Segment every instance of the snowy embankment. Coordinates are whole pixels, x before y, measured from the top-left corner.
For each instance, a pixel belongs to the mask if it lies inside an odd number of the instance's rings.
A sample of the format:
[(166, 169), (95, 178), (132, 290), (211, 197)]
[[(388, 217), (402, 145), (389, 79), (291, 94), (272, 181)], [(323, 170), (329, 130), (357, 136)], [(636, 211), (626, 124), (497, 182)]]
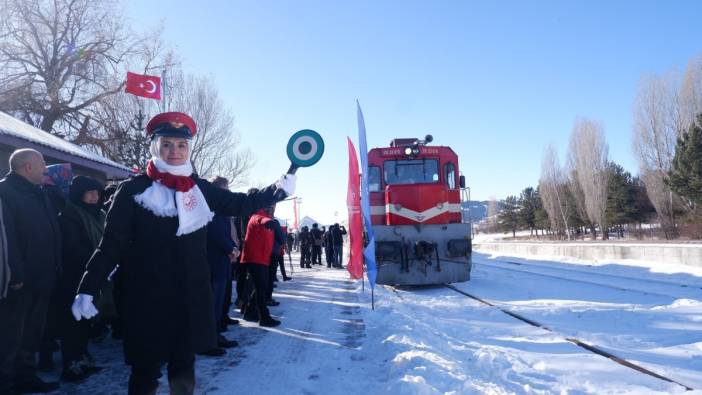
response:
[[(489, 300), (497, 305), (548, 325), (552, 331), (534, 327), (446, 288), (436, 287), (393, 289), (381, 286), (375, 288), (375, 310), (371, 310), (371, 293), (367, 283), (349, 280), (347, 271), (322, 268), (300, 269), (295, 261), (294, 281), (279, 283), (274, 296), (282, 304), (270, 310), (284, 322), (273, 330), (244, 322), (238, 327), (231, 327), (226, 336), (242, 343), (222, 358), (197, 357), (197, 393), (314, 394), (523, 394), (579, 393), (606, 394), (688, 393), (679, 385), (651, 377), (594, 354), (567, 341), (565, 337), (575, 337), (695, 389), (702, 389), (702, 276), (691, 274), (665, 274), (626, 265), (590, 267), (540, 262), (551, 269), (506, 263), (475, 253), (473, 277), (468, 283), (455, 284), (461, 289)], [(128, 372), (122, 361), (119, 343), (109, 340), (93, 350), (97, 361), (107, 369), (80, 385), (63, 386), (61, 394), (124, 394)], [(164, 376), (158, 393), (168, 393)], [(606, 278), (606, 286), (595, 283)], [(650, 293), (636, 289), (650, 287)]]
[(506, 273), (481, 265), (488, 257), (476, 256), (476, 264), (471, 282), (458, 284), (459, 288), (488, 299), (502, 307), (549, 325), (553, 332), (531, 326), (510, 317), (495, 308), (486, 306), (444, 288), (405, 289), (393, 292), (380, 287), (376, 311), (365, 316), (369, 340), (382, 344), (389, 361), (387, 383), (381, 388), (384, 393), (613, 393), (687, 393), (683, 387), (648, 376), (591, 353), (567, 341), (565, 337), (576, 337), (633, 361), (694, 388), (702, 388), (702, 293), (697, 289), (697, 299), (678, 299), (575, 283), (519, 273)]
[(513, 240), (509, 238), (502, 238), (497, 234), (476, 235), (473, 241), (473, 247), (476, 251), (497, 256), (509, 256), (557, 261), (592, 263), (596, 264), (602, 262), (609, 263), (613, 262), (620, 263), (635, 264), (643, 266), (664, 262), (667, 266), (676, 265), (684, 265), (700, 268), (698, 272), (702, 273), (702, 243), (670, 243), (610, 240), (609, 241), (536, 241)]

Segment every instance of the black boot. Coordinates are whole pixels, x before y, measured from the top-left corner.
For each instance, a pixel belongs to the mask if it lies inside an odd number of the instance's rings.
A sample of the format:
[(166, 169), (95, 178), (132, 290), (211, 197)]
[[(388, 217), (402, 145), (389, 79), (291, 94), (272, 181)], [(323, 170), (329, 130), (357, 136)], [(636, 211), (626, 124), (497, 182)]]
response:
[(280, 325), (281, 321), (271, 318), (273, 317), (268, 316), (268, 317), (263, 318), (259, 321), (259, 325), (265, 327), (275, 327)]
[(198, 355), (217, 357), (222, 356), (226, 354), (226, 350), (223, 348), (218, 347), (202, 352), (198, 353)]
[(88, 375), (92, 375), (98, 373), (103, 370), (103, 367), (98, 366), (96, 365), (94, 360), (87, 352), (79, 362), (84, 370), (86, 371)]
[(266, 302), (267, 306), (277, 306), (281, 303), (273, 299), (271, 299)]
[(254, 308), (246, 308), (244, 311), (243, 316), (244, 320), (251, 322), (255, 322), (259, 320), (259, 316), (258, 311)]
[(46, 393), (50, 392), (55, 391), (59, 388), (59, 382), (46, 382), (41, 379), (37, 376), (32, 377), (21, 381), (16, 383), (15, 388), (18, 393)]
[(81, 363), (81, 361), (72, 361), (68, 366), (63, 369), (61, 376), (61, 381), (72, 382), (78, 382), (83, 380), (89, 376), (90, 374), (84, 367)]
[(238, 342), (234, 340), (229, 340), (224, 337), (225, 336), (219, 335), (218, 338), (218, 347), (223, 348), (231, 348), (236, 347), (238, 346)]

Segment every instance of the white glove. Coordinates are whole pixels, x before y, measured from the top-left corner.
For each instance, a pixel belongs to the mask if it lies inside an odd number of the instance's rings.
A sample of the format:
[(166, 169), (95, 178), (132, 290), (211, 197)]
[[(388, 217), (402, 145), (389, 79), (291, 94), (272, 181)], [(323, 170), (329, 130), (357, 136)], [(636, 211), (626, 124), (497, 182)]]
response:
[(71, 308), (72, 314), (78, 322), (82, 318), (89, 319), (93, 317), (98, 314), (98, 310), (96, 308), (93, 303), (93, 296), (86, 294), (77, 294)]
[(276, 187), (283, 190), (287, 196), (292, 196), (295, 190), (296, 178), (296, 174), (284, 174), (276, 183)]

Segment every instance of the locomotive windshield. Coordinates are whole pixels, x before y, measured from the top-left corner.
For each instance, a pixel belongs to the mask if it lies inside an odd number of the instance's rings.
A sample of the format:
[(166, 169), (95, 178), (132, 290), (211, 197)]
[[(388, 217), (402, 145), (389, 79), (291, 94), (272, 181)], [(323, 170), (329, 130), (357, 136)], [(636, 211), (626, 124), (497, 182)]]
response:
[(414, 160), (390, 160), (384, 162), (384, 177), (386, 185), (401, 184), (434, 183), (439, 181), (438, 164), (438, 160), (434, 159), (416, 159)]

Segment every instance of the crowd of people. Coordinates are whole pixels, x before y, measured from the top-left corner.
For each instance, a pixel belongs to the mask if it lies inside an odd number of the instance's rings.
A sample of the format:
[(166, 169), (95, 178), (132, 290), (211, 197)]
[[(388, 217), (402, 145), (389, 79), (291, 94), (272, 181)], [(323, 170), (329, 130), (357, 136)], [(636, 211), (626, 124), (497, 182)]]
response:
[(322, 251), (324, 254), (327, 268), (332, 268), (343, 269), (343, 251), (344, 237), (347, 233), (345, 227), (337, 223), (330, 225), (328, 229), (323, 226), (320, 228), (318, 224), (314, 223), (311, 230), (306, 226), (302, 226), (299, 233), (290, 233), (288, 239), (288, 248), (292, 251), (300, 251), (300, 268), (310, 268), (314, 265), (322, 265)]
[(194, 121), (184, 113), (164, 113), (152, 118), (147, 127), (152, 158), (145, 172), (106, 189), (97, 179), (79, 175), (74, 177), (61, 170), (52, 183), (42, 154), (32, 149), (19, 149), (9, 157), (10, 172), (0, 182), (0, 394), (55, 391), (61, 384), (40, 379), (38, 370), (53, 371), (53, 351), (61, 350), (61, 380), (76, 383), (102, 370), (89, 353), (89, 339), (111, 330), (113, 338), (122, 339), (125, 362), (132, 368), (127, 391), (131, 394), (155, 394), (163, 365), (167, 365), (168, 383), (172, 394), (193, 394), (195, 384), (194, 355), (221, 356), (238, 343), (221, 335), (229, 325), (239, 324), (231, 314), (233, 304), (245, 320), (258, 322), (260, 326), (277, 326), (281, 322), (272, 316), (269, 307), (280, 304), (272, 296), (279, 269), (285, 282), (292, 278), (285, 272), (284, 257), (296, 245), (304, 257), (300, 266), (321, 265), (322, 249), (327, 257), (327, 266), (341, 267), (343, 226), (333, 225), (327, 231), (314, 225), (312, 231), (290, 232), (274, 218), (275, 204), (294, 193), (295, 177), (287, 174), (269, 187), (241, 193), (229, 192), (227, 178), (200, 179), (189, 162), (191, 140), (197, 131)]

